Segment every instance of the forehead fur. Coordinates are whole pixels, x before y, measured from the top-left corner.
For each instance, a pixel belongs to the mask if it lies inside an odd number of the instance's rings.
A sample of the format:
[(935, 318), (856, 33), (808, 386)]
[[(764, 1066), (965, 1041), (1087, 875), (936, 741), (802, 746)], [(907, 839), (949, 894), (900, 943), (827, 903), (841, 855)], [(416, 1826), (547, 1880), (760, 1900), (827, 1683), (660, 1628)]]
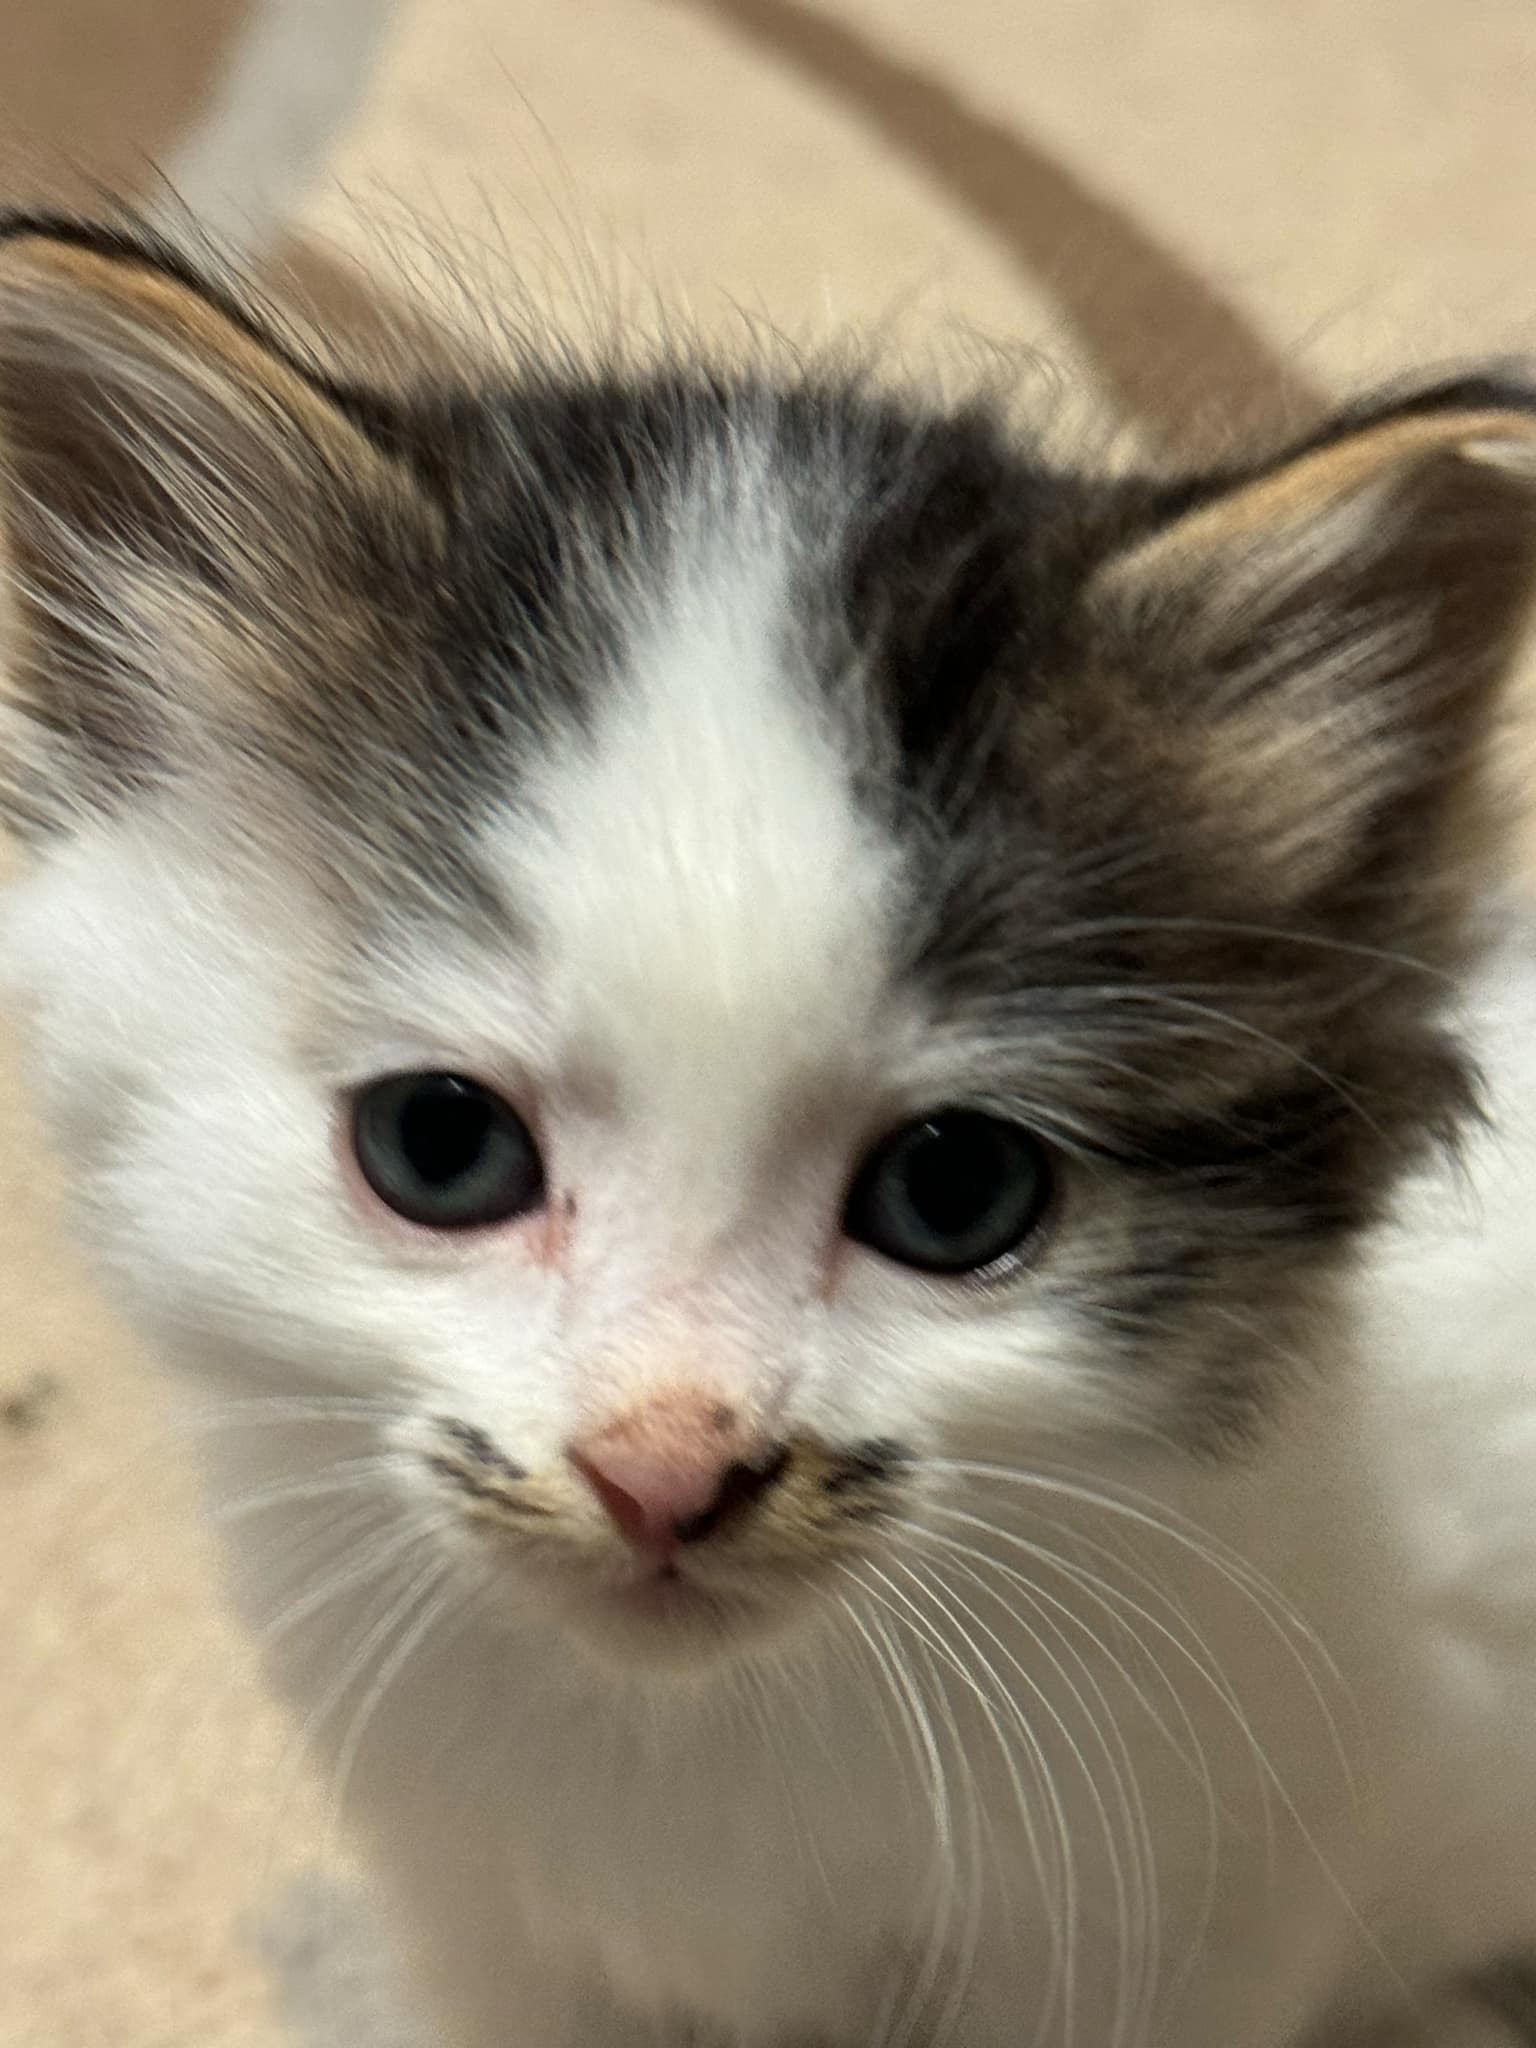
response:
[(602, 691), (587, 717), (524, 766), (515, 800), (492, 828), (482, 854), (518, 912), (533, 922), (562, 1032), (596, 1059), (618, 1060), (632, 1095), (677, 1107), (707, 1090), (717, 1117), (733, 1087), (767, 1098), (800, 1067), (810, 1079), (842, 1064), (868, 1022), (890, 958), (890, 925), (900, 884), (897, 850), (860, 808), (855, 789), (859, 746), (830, 703), (803, 608), (802, 536), (766, 452), (744, 447), (736, 463), (705, 466), (673, 503), (650, 556), (626, 573)]
[(549, 381), (431, 401), (415, 429), (445, 531), (441, 568), (425, 589), (401, 577), (411, 614), (390, 623), (413, 668), (396, 687), (397, 654), (365, 695), (322, 696), (310, 730), (354, 768), (370, 759), (382, 726), (389, 760), (407, 752), (419, 770), (406, 789), (384, 773), (377, 794), (404, 827), (413, 794), (431, 814), (412, 840), (443, 853), (443, 776), (459, 781), (446, 813), (474, 831), (511, 790), (531, 787), (544, 760), (626, 714), (608, 701), (666, 662), (663, 643), (688, 647), (697, 710), (711, 707), (704, 669), (724, 667), (720, 702), (729, 702), (734, 678), (760, 706), (773, 688), (791, 688), (799, 717), (837, 747), (865, 808), (889, 821), (903, 791), (929, 790), (986, 710), (976, 700), (1001, 668), (1015, 678), (1122, 512), (1114, 493), (1098, 494), (1091, 523), (1082, 491), (1012, 449), (989, 414), (926, 415), (844, 383), (789, 385), (666, 372), (647, 379)]

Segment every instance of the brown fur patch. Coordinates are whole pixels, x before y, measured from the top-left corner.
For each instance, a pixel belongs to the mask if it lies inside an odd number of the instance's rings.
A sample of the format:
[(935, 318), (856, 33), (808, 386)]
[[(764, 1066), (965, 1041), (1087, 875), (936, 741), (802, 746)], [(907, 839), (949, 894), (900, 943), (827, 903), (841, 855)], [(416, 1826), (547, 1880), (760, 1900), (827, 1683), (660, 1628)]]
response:
[[(347, 775), (319, 710), (325, 693), (400, 674), (443, 544), (443, 514), (404, 456), (374, 441), (297, 340), (273, 327), (224, 280), (209, 280), (155, 240), (63, 222), (0, 233), (0, 445), (6, 490), (5, 548), (17, 572), (5, 587), (5, 693), (23, 715), (4, 769), (0, 806), (26, 832), (45, 830), (87, 790), (91, 801), (110, 804), (183, 765), (194, 723), (207, 713), (246, 760), (335, 789)], [(310, 850), (305, 865), (318, 875), (328, 866)]]
[(1489, 410), (1393, 418), (1303, 456), (1194, 510), (1107, 566), (1103, 580), (1111, 585), (1178, 577), (1317, 520), (1352, 496), (1381, 485), (1425, 462), (1446, 458), (1493, 468), (1520, 469), (1536, 483), (1536, 417), (1513, 411)]
[[(1415, 826), (1437, 850), (1439, 874), (1468, 873), (1491, 856), (1478, 757), (1486, 758), (1492, 692), (1504, 680), (1530, 601), (1536, 522), (1536, 416), (1515, 406), (1453, 405), (1370, 420), (1199, 503), (1090, 577), (1086, 599), (1107, 629), (1127, 641), (1127, 669), (1157, 668), (1153, 688), (1131, 681), (1116, 717), (1126, 735), (1151, 727), (1144, 772), (1164, 778), (1172, 821), (1187, 822), (1218, 877), (1222, 858), (1254, 908), (1289, 910), (1365, 864), (1410, 790), (1417, 804)], [(1188, 680), (1177, 698), (1171, 686), (1181, 664)]]
[(265, 345), (221, 308), (184, 283), (142, 262), (52, 240), (38, 233), (0, 243), (0, 293), (58, 294), (75, 322), (92, 304), (139, 331), (145, 344), (168, 343), (206, 371), (216, 370), (238, 389), (282, 410), (339, 469), (356, 475), (360, 483), (385, 474), (388, 460), (274, 345)]

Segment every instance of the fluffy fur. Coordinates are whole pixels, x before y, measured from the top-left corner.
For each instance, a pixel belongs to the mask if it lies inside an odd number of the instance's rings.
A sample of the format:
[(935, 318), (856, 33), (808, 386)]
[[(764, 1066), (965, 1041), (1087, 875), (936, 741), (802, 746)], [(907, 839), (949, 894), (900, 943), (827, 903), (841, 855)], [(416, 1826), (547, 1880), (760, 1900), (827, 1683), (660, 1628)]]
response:
[[(834, 378), (456, 370), (393, 393), (340, 381), (174, 250), (116, 231), (28, 220), (0, 242), (0, 393), (9, 480), (10, 656), (0, 721), (11, 816), (34, 852), (0, 933), (91, 1239), (189, 1401), (215, 1404), (207, 1467), (240, 1601), (375, 1867), (434, 2041), (446, 2048), (626, 2048), (636, 2040), (1133, 2048), (1487, 2038), (1475, 1993), (1536, 1937), (1536, 1520), (1530, 1509), (1536, 978), (1519, 935), (1486, 945), (1483, 761), (1530, 588), (1536, 399), (1515, 383), (1475, 382), (1366, 406), (1295, 448), (1176, 480), (1064, 472), (986, 408), (932, 412)], [(843, 1195), (869, 1145), (907, 1118), (952, 1102), (1005, 1112), (1051, 1146), (1057, 1195), (1026, 1262), (988, 1281), (922, 1278), (839, 1234)], [(439, 1067), (476, 1075), (521, 1108), (545, 1154), (545, 1200), (497, 1231), (439, 1237), (387, 1214), (348, 1160), (346, 1101), (378, 1075)], [(571, 1447), (704, 1414), (776, 1459), (768, 1491), (690, 1545), (679, 1578), (649, 1582), (571, 1463)], [(1443, 1144), (1467, 1122), (1482, 1069), (1487, 1116), (1453, 1171)]]

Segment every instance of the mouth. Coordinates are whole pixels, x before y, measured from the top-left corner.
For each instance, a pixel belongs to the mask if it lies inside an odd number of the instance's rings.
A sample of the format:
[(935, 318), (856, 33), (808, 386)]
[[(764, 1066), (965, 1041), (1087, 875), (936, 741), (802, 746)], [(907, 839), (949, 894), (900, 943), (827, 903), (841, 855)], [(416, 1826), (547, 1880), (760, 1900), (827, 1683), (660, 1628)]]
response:
[(529, 1612), (529, 1602), (608, 1663), (666, 1666), (704, 1665), (750, 1651), (828, 1607), (812, 1593), (812, 1584), (866, 1549), (876, 1523), (895, 1505), (913, 1455), (900, 1445), (869, 1441), (834, 1449), (810, 1439), (792, 1441), (740, 1514), (711, 1518), (707, 1528), (678, 1527), (676, 1541), (661, 1551), (623, 1544), (563, 1471), (528, 1471), (512, 1462), (484, 1431), (451, 1418), (434, 1418), (422, 1450), (434, 1484), (453, 1496), (457, 1522), (496, 1571), (508, 1545), (516, 1551), (518, 1569), (505, 1580), (511, 1611)]
[(558, 1591), (558, 1617), (563, 1630), (604, 1668), (627, 1672), (701, 1673), (752, 1652), (753, 1648), (781, 1631), (807, 1603), (736, 1588), (722, 1590), (682, 1565), (636, 1566), (618, 1575), (580, 1573), (581, 1584), (568, 1583)]
[(676, 1563), (671, 1561), (652, 1565), (637, 1565), (615, 1582), (601, 1588), (600, 1597), (622, 1615), (641, 1617), (663, 1622), (687, 1618), (717, 1605), (719, 1601)]

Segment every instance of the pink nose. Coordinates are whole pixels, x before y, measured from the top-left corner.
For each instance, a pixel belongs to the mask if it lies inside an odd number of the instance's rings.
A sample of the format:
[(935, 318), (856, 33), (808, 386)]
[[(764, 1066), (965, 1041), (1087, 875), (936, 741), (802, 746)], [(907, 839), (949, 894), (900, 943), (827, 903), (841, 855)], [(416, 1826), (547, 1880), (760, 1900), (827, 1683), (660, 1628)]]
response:
[(754, 1454), (732, 1411), (713, 1399), (687, 1391), (654, 1398), (569, 1450), (569, 1459), (623, 1536), (637, 1548), (665, 1558), (679, 1545), (702, 1540), (726, 1521), (745, 1514), (781, 1475), (787, 1459), (783, 1450)]

